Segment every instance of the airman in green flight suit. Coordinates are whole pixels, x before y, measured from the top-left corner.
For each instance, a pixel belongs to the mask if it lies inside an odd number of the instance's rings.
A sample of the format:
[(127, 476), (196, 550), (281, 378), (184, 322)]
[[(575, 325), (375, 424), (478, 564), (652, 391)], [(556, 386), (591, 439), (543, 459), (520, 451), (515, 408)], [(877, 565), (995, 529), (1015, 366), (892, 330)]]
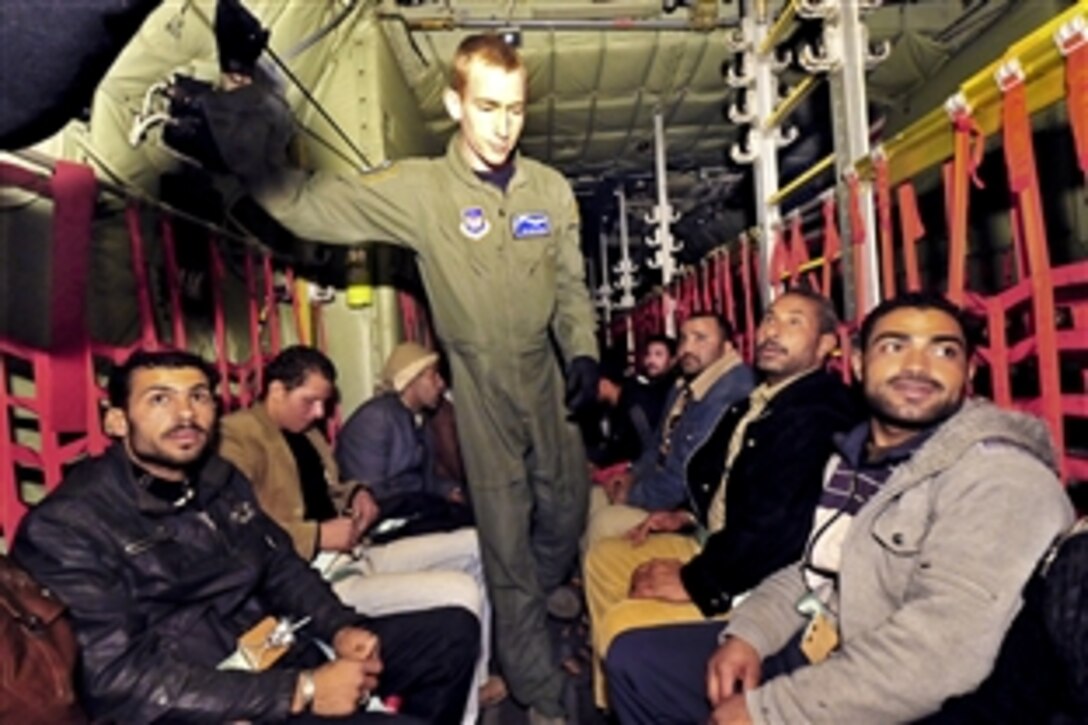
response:
[[(292, 170), (250, 190), (270, 214), (301, 238), (343, 244), (385, 240), (414, 249), (433, 311), (435, 329), (449, 356), (457, 397), (456, 416), (482, 547), (485, 570), (496, 615), (496, 645), (503, 673), (516, 700), (529, 706), (533, 722), (563, 722), (563, 673), (556, 663), (545, 626), (545, 594), (561, 584), (573, 563), (586, 516), (588, 485), (583, 446), (568, 414), (596, 397), (597, 353), (592, 308), (585, 286), (577, 207), (568, 182), (557, 172), (514, 151), (524, 123), (527, 76), (519, 55), (495, 35), (477, 35), (464, 40), (455, 55), (452, 82), (444, 97), (447, 110), (460, 127), (443, 158), (405, 160), (356, 178)], [(566, 385), (555, 349), (566, 363)]]

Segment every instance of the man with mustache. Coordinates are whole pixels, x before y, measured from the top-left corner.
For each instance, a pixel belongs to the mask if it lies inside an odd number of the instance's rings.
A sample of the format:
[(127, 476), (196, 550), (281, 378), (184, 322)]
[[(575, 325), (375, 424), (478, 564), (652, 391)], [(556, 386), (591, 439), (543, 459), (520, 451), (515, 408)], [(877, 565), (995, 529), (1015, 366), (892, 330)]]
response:
[(674, 338), (659, 334), (650, 336), (645, 343), (645, 350), (641, 359), (642, 369), (629, 386), (625, 387), (623, 393), (630, 411), (629, 415), (642, 443), (644, 449), (652, 445), (654, 433), (664, 411), (668, 393), (675, 381), (676, 374), (674, 365), (677, 343)]
[(713, 431), (717, 421), (731, 405), (747, 396), (754, 385), (754, 376), (750, 368), (744, 364), (732, 342), (733, 332), (731, 325), (717, 312), (696, 312), (681, 323), (676, 366), (681, 374), (666, 403), (664, 416), (657, 429), (654, 444), (644, 449), (629, 470), (606, 481), (592, 492), (591, 517), (586, 536), (587, 547), (602, 539), (621, 534), (644, 519), (647, 510), (668, 509), (681, 505), (686, 497), (684, 472), (692, 455)]
[[(685, 467), (686, 498), (682, 506), (650, 512), (624, 536), (599, 541), (590, 549), (586, 561), (586, 585), (596, 653), (612, 664), (633, 650), (622, 644), (627, 631), (674, 622), (700, 622), (728, 611), (734, 599), (801, 554), (820, 492), (823, 468), (833, 449), (832, 434), (849, 429), (859, 418), (852, 396), (839, 377), (823, 370), (837, 343), (837, 317), (830, 301), (804, 287), (784, 293), (769, 307), (756, 332), (756, 367), (762, 381), (748, 397), (731, 405)], [(599, 703), (604, 704), (602, 688), (597, 688)], [(617, 712), (624, 715), (623, 702), (617, 703)]]
[[(79, 463), (52, 494), (26, 514), (14, 542), (12, 558), (65, 603), (81, 649), (77, 691), (92, 720), (129, 723), (194, 722), (388, 722), (392, 718), (360, 712), (372, 693), (402, 697), (402, 711), (430, 722), (455, 722), (464, 708), (479, 631), (474, 616), (456, 607), (394, 617), (365, 618), (340, 603), (315, 571), (295, 554), (289, 536), (261, 511), (247, 479), (214, 452), (217, 372), (198, 356), (178, 351), (136, 352), (110, 374), (108, 428), (118, 440), (104, 455)], [(253, 671), (218, 669), (235, 652), (238, 638), (267, 617), (287, 618), (296, 625), (296, 643), (268, 669)], [(313, 643), (317, 639), (329, 644), (335, 656), (331, 661)]]
[(946, 699), (972, 690), (989, 674), (1005, 633), (1022, 603), (1022, 590), (1042, 554), (1074, 516), (1056, 475), (1056, 458), (1046, 426), (1036, 418), (966, 398), (974, 367), (970, 324), (958, 308), (937, 295), (909, 293), (879, 304), (863, 323), (852, 364), (868, 405), (870, 419), (837, 440), (804, 555), (764, 581), (736, 608), (723, 632), (711, 624), (699, 631), (662, 630), (710, 660), (670, 661), (664, 701), (648, 666), (635, 679), (618, 673), (613, 683), (631, 705), (626, 722), (704, 722), (709, 714), (715, 723), (848, 722), (909, 722), (936, 711)]
[[(489, 614), (477, 535), (473, 528), (419, 534), (386, 543), (368, 545), (357, 550), (363, 536), (371, 533), (383, 516), (382, 507), (392, 508), (362, 480), (343, 478), (320, 426), (335, 398), (336, 369), (331, 360), (316, 348), (293, 344), (275, 356), (265, 365), (261, 395), (253, 405), (224, 417), (219, 452), (248, 478), (264, 511), (291, 535), (296, 551), (320, 570), (344, 603), (370, 616), (454, 605), (468, 609), (482, 622)], [(477, 689), (472, 689), (464, 719), (473, 723), (478, 712)], [(485, 684), (486, 668), (480, 670), (477, 685)]]

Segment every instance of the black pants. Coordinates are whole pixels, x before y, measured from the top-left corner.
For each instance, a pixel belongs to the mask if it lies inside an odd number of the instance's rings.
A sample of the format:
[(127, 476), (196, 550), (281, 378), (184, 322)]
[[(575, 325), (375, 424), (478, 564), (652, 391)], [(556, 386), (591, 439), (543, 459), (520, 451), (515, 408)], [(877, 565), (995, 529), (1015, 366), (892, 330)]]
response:
[(478, 655), (479, 639), (479, 623), (473, 614), (460, 607), (447, 607), (371, 618), (362, 626), (378, 635), (383, 666), (376, 694), (384, 699), (393, 694), (401, 699), (400, 716), (361, 712), (345, 718), (324, 718), (312, 715), (297, 716), (289, 721), (294, 724), (359, 723), (390, 725), (422, 722), (454, 725), (461, 722)]

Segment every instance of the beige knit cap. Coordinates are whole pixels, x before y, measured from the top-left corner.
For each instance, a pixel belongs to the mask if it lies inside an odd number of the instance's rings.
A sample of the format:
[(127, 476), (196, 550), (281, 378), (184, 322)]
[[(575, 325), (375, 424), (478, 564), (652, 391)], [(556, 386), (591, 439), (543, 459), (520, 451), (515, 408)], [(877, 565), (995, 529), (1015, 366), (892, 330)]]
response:
[(429, 367), (437, 362), (439, 358), (438, 354), (414, 342), (405, 342), (396, 346), (387, 360), (382, 370), (381, 377), (383, 383), (398, 393), (402, 392), (412, 381)]

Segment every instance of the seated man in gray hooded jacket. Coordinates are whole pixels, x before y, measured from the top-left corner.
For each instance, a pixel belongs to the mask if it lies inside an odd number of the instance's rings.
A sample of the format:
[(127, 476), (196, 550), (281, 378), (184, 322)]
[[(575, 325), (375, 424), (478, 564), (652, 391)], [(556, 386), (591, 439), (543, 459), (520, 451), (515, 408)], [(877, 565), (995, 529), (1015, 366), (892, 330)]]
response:
[(723, 632), (715, 623), (630, 631), (613, 641), (606, 660), (612, 702), (622, 723), (706, 722), (731, 723), (854, 722), (858, 723), (912, 722), (937, 711), (947, 699), (975, 690), (993, 669), (1004, 635), (1023, 603), (1023, 588), (1047, 547), (1073, 519), (1071, 506), (1055, 474), (1057, 457), (1042, 421), (965, 398), (974, 369), (969, 329), (959, 309), (941, 297), (911, 293), (883, 302), (865, 320), (852, 364), (863, 388), (871, 419), (841, 438), (828, 468), (810, 539), (801, 560), (768, 577), (736, 608)]

